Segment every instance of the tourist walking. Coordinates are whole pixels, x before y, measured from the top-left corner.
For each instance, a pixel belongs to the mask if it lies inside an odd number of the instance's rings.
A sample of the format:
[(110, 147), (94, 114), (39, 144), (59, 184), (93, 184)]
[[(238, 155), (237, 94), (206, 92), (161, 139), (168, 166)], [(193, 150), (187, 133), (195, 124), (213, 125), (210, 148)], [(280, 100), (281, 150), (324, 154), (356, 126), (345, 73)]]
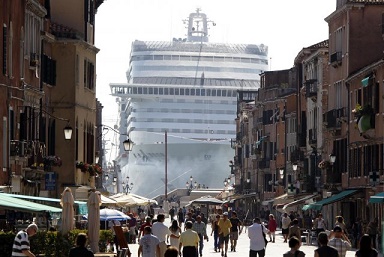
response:
[(301, 239), (301, 232), (300, 228), (298, 224), (299, 224), (297, 219), (295, 219), (292, 221), (292, 225), (289, 229), (288, 239), (289, 238), (290, 238), (294, 236)]
[(324, 232), (320, 232), (318, 235), (318, 240), (319, 246), (315, 251), (315, 257), (339, 257), (338, 251), (334, 248), (330, 246), (328, 246), (328, 237), (326, 233)]
[(282, 217), (282, 233), (284, 240), (284, 242), (287, 242), (288, 239), (289, 229), (291, 223), (291, 219), (289, 218), (287, 213), (284, 213)]
[(138, 235), (138, 239), (140, 240), (141, 236), (144, 236), (144, 228), (147, 226), (151, 227), (152, 225), (152, 221), (151, 217), (147, 216), (145, 219), (145, 223), (143, 223), (140, 227)]
[(305, 257), (305, 253), (299, 250), (300, 246), (301, 246), (301, 242), (300, 242), (299, 238), (295, 237), (291, 237), (288, 242), (289, 246), (291, 249), (291, 250), (284, 254), (283, 257)]
[(378, 256), (378, 252), (376, 249), (372, 248), (371, 241), (371, 237), (368, 235), (366, 234), (362, 236), (360, 240), (359, 250), (356, 251), (355, 256), (356, 257), (376, 257)]
[(181, 228), (179, 227), (178, 222), (177, 220), (173, 220), (171, 226), (169, 227), (170, 233), (170, 240), (169, 238), (170, 246), (172, 246), (178, 248), (179, 246), (179, 240), (181, 232)]
[(178, 246), (177, 248), (172, 246), (171, 246), (169, 247), (168, 247), (164, 255), (164, 257), (178, 257), (179, 255)]
[(163, 214), (158, 214), (157, 217), (157, 222), (153, 223), (152, 228), (152, 234), (158, 238), (160, 242), (159, 246), (160, 248), (160, 256), (164, 256), (164, 254), (167, 248), (167, 244), (166, 241), (167, 239), (170, 235), (171, 234), (168, 227), (165, 225), (163, 223), (165, 219), (165, 215)]
[(219, 231), (219, 239), (221, 252), (221, 256), (223, 256), (227, 257), (228, 246), (230, 230), (232, 226), (232, 225), (228, 218), (228, 212), (224, 212), (222, 217), (219, 221), (218, 223)]
[(35, 255), (31, 252), (29, 238), (33, 236), (37, 233), (38, 229), (37, 225), (33, 223), (32, 223), (24, 230), (19, 231), (16, 235), (14, 239), (12, 250), (12, 257), (25, 256), (35, 257)]
[(212, 223), (212, 226), (211, 237), (213, 233), (213, 235), (214, 241), (213, 239), (214, 246), (214, 250), (216, 253), (218, 249), (220, 251), (219, 235), (219, 231), (218, 222), (220, 218), (220, 215), (216, 215), (216, 217)]
[(87, 239), (87, 235), (84, 233), (79, 233), (76, 238), (76, 247), (70, 249), (69, 253), (69, 257), (80, 257), (78, 256), (85, 257), (94, 257), (94, 253), (86, 248)]
[(192, 230), (193, 223), (191, 221), (187, 221), (185, 225), (186, 230), (185, 231), (181, 233), (180, 238), (179, 251), (180, 253), (182, 248), (183, 257), (197, 257), (197, 249), (199, 241), (199, 237), (197, 233), (196, 232)]
[(323, 214), (322, 216), (321, 212), (315, 220), (314, 223), (314, 227), (316, 230), (317, 236), (320, 232), (324, 232), (326, 229), (327, 228), (325, 220), (323, 218)]
[(181, 208), (179, 208), (177, 215), (177, 217), (179, 224), (180, 227), (183, 227), (183, 223), (185, 218), (184, 215), (183, 209)]
[(250, 240), (250, 248), (249, 257), (264, 257), (265, 255), (266, 242), (265, 238), (265, 234), (268, 233), (268, 229), (266, 229), (261, 223), (261, 221), (259, 217), (255, 218), (253, 222), (254, 222), (253, 225), (249, 226), (248, 231), (248, 236)]
[(232, 226), (231, 228), (230, 237), (230, 243), (231, 251), (236, 252), (237, 241), (239, 236), (240, 233), (241, 235), (241, 230), (240, 230), (242, 222), (241, 224), (241, 222), (237, 216), (237, 214), (234, 210), (231, 215), (230, 221)]
[(345, 234), (340, 226), (336, 226), (333, 230), (329, 236), (330, 239), (328, 245), (333, 247), (338, 251), (339, 257), (345, 257), (346, 255), (346, 251), (351, 249), (351, 243), (348, 238)]
[(151, 234), (152, 230), (152, 228), (148, 226), (147, 225), (144, 229), (144, 236), (139, 240), (138, 257), (142, 256), (143, 257), (160, 257), (165, 255), (161, 255), (160, 245), (160, 240), (155, 236)]
[(373, 248), (377, 248), (377, 242), (376, 244), (378, 232), (378, 219), (376, 218), (372, 221), (368, 223), (366, 234), (368, 234), (370, 236), (372, 243)]
[(269, 217), (268, 226), (267, 224), (269, 232), (268, 235), (269, 233), (269, 238), (270, 238), (269, 242), (271, 242), (275, 243), (275, 234), (277, 227), (277, 223), (273, 214), (270, 214)]
[(194, 223), (193, 224), (192, 229), (198, 234), (199, 238), (199, 253), (200, 257), (202, 256), (204, 245), (204, 240), (207, 240), (208, 242), (208, 237), (206, 231), (206, 225), (203, 221), (202, 223), (201, 217), (199, 214), (196, 218), (196, 222)]

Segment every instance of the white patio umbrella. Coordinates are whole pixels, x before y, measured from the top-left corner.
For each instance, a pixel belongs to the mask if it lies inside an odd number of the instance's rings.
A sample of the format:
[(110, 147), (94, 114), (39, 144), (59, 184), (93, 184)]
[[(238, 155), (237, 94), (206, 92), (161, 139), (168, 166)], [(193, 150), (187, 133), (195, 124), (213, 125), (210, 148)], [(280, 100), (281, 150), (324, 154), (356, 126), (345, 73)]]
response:
[(109, 197), (114, 200), (119, 204), (122, 205), (131, 206), (129, 207), (138, 206), (144, 206), (152, 204), (157, 204), (157, 201), (147, 198), (137, 195), (130, 193), (128, 194), (120, 193)]
[(88, 208), (88, 238), (91, 249), (92, 250), (94, 254), (95, 253), (99, 252), (99, 248), (98, 244), (99, 242), (100, 220), (100, 209), (101, 201), (100, 192), (96, 191), (96, 192), (91, 191), (91, 192), (89, 196), (87, 204)]
[(61, 231), (63, 235), (67, 233), (71, 230), (74, 229), (74, 207), (73, 209), (74, 202), (74, 198), (72, 192), (70, 188), (66, 187), (62, 194), (62, 197), (60, 201), (60, 205), (62, 206), (61, 227)]

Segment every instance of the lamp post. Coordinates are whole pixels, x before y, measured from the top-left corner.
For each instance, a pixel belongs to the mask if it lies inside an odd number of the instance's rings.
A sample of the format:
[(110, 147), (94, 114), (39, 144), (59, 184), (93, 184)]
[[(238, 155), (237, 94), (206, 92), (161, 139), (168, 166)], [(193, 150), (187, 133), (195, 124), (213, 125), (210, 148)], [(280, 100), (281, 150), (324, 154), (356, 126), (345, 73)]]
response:
[(130, 184), (129, 177), (128, 175), (126, 178), (126, 181), (123, 181), (122, 184), (123, 192), (124, 190), (125, 194), (129, 194), (130, 192), (133, 188), (133, 183), (131, 182)]

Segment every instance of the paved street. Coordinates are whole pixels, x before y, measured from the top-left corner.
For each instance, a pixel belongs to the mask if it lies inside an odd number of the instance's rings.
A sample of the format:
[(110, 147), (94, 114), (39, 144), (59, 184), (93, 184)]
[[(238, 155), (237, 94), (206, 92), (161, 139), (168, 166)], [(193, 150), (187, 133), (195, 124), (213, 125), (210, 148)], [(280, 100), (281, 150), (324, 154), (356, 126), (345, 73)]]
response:
[[(268, 243), (266, 252), (266, 256), (283, 256), (283, 254), (289, 250), (288, 244), (283, 242), (281, 231), (277, 231), (276, 243)], [(236, 252), (228, 252), (228, 257), (244, 257), (249, 256), (249, 240), (246, 233), (242, 233), (239, 238), (237, 247)], [(214, 251), (213, 242), (213, 237), (209, 237), (209, 242), (205, 242), (203, 253), (203, 256), (210, 257), (216, 257), (214, 256), (221, 257), (220, 253)], [(310, 256), (310, 257), (314, 256), (314, 250), (316, 249), (316, 245), (309, 246), (304, 243), (300, 250), (306, 253), (306, 257)], [(133, 256), (137, 256), (137, 252), (138, 246), (137, 244), (130, 244), (129, 246), (133, 254)], [(355, 257), (355, 250), (352, 251), (348, 251), (346, 257)], [(211, 230), (209, 225), (208, 232), (209, 236)], [(165, 223), (168, 225), (169, 220)]]

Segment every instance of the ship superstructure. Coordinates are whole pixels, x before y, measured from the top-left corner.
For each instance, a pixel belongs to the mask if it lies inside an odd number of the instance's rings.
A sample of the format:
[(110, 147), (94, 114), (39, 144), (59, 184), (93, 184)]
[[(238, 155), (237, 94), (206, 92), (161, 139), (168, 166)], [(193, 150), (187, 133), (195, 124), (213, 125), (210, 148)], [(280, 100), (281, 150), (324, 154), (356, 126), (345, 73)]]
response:
[[(205, 186), (213, 187), (222, 186), (221, 178), (229, 175), (228, 161), (234, 156), (230, 146), (230, 139), (236, 136), (235, 122), (238, 90), (257, 90), (259, 86), (259, 74), (268, 69), (268, 48), (264, 45), (208, 43), (208, 26), (216, 24), (207, 19), (206, 15), (198, 11), (191, 13), (186, 23), (188, 31), (187, 38), (174, 38), (171, 42), (141, 41), (137, 40), (132, 43), (130, 61), (126, 84), (114, 83), (110, 84), (111, 92), (119, 104), (119, 129), (122, 134), (127, 134), (135, 144), (133, 152), (129, 154), (129, 161), (124, 170), (137, 185), (144, 176), (154, 183), (164, 177), (164, 141), (164, 131), (168, 133), (168, 158), (169, 187), (183, 187), (191, 174), (198, 182), (205, 181)], [(155, 195), (163, 192), (165, 184), (157, 183), (163, 189), (154, 193), (155, 188), (143, 190), (138, 184), (135, 192)], [(121, 140), (125, 140), (127, 136), (121, 136)]]

